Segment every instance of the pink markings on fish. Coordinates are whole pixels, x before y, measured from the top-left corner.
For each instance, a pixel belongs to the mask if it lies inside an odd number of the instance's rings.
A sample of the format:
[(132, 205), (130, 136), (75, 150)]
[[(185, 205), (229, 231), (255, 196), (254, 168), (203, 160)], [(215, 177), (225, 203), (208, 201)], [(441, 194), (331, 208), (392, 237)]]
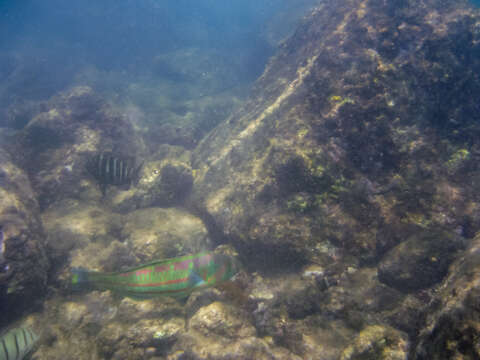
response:
[(166, 265), (168, 266), (156, 266), (154, 269), (154, 271), (158, 273), (160, 272), (164, 272), (169, 270), (170, 269), (170, 265)]
[(193, 260), (189, 259), (184, 261), (176, 263), (174, 267), (174, 270), (185, 270), (189, 269), (189, 266), (192, 261)]
[(161, 282), (154, 283), (140, 284), (136, 283), (132, 283), (126, 284), (127, 286), (134, 287), (155, 287), (165, 285), (175, 284), (182, 283), (187, 283), (189, 279), (187, 276), (186, 278), (176, 279), (169, 280)]
[(138, 270), (135, 272), (136, 276), (139, 276), (143, 274), (149, 274), (153, 271), (152, 270), (151, 268), (147, 268), (147, 269)]
[(208, 265), (213, 258), (214, 257), (210, 254), (205, 254), (204, 256), (198, 257), (194, 259), (193, 260), (196, 267)]

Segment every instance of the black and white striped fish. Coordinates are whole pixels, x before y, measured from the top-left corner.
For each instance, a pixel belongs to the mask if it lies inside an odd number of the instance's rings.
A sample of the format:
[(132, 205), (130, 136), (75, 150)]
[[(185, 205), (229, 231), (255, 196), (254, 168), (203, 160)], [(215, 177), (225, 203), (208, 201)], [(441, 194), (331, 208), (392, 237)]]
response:
[(103, 152), (91, 157), (87, 162), (86, 166), (89, 173), (96, 179), (100, 186), (103, 195), (105, 195), (107, 186), (110, 185), (120, 186), (125, 185), (129, 188), (132, 183), (135, 184), (139, 181), (139, 176), (143, 163), (138, 166), (135, 165), (135, 158), (122, 158), (109, 152)]
[(0, 337), (0, 360), (20, 360), (30, 353), (38, 340), (39, 336), (31, 329), (26, 327), (17, 327), (9, 330), (3, 333)]

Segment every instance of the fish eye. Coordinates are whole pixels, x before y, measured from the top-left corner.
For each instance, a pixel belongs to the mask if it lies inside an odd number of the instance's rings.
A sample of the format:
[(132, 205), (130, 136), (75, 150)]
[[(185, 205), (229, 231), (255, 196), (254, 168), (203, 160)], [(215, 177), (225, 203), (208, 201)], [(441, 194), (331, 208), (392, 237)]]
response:
[(159, 170), (158, 169), (154, 169), (153, 172), (154, 175), (158, 175), (159, 174)]

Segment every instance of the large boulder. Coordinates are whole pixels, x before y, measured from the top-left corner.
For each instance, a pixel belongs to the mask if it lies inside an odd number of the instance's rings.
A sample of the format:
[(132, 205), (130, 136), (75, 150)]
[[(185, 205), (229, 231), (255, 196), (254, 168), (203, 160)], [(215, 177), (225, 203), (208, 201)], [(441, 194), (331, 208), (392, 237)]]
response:
[(45, 235), (40, 218), (39, 207), (26, 174), (12, 162), (10, 157), (4, 150), (0, 148), (0, 305), (2, 309), (7, 309), (0, 318), (0, 325), (16, 316), (27, 308), (32, 308), (34, 304), (41, 301), (46, 289), (49, 264), (44, 247)]
[(209, 238), (207, 230), (201, 220), (197, 217), (184, 211), (177, 209), (148, 208), (135, 211), (124, 216), (124, 225), (121, 232), (121, 239), (126, 242), (133, 253), (141, 262), (145, 262), (177, 256), (181, 254), (188, 254), (206, 250), (209, 246)]
[(183, 210), (172, 208), (167, 209), (153, 207), (132, 211), (126, 215), (113, 212), (106, 206), (102, 206), (95, 202), (79, 201), (75, 199), (62, 199), (51, 206), (41, 214), (46, 234), (46, 247), (55, 271), (63, 271), (62, 277), (69, 277), (66, 271), (71, 267), (82, 267), (94, 270), (111, 271), (117, 271), (124, 267), (205, 250), (211, 247), (210, 237), (201, 219)]
[[(97, 248), (96, 254), (99, 258), (89, 256), (88, 263), (93, 268), (98, 267), (98, 263), (105, 263), (105, 259), (101, 259), (98, 248), (107, 248), (109, 244), (119, 239), (123, 226), (123, 219), (121, 215), (113, 213), (107, 208), (95, 202), (80, 201), (75, 199), (64, 199), (57, 202), (41, 214), (47, 236), (46, 243), (46, 247), (53, 264), (57, 268), (63, 266), (67, 261), (71, 260), (72, 251), (86, 249), (91, 243), (96, 244)], [(117, 253), (116, 257), (118, 262), (127, 260), (124, 257), (119, 257)], [(76, 266), (85, 265), (82, 263)]]
[(457, 234), (438, 231), (420, 231), (391, 250), (379, 264), (379, 272), (378, 274), (380, 281), (399, 290), (406, 292), (420, 290), (434, 285), (440, 282), (447, 273), (449, 265), (454, 259), (460, 249), (464, 246), (464, 242)]
[(80, 86), (64, 92), (52, 98), (44, 105), (44, 109), (28, 122), (24, 128), (18, 133), (17, 143), (20, 147), (16, 153), (19, 161), (26, 170), (30, 177), (35, 190), (38, 194), (41, 207), (45, 208), (53, 202), (60, 198), (81, 196), (85, 198), (100, 197), (99, 192), (92, 194), (91, 190), (95, 184), (88, 175), (85, 164), (88, 158), (101, 151), (110, 151), (121, 157), (137, 156), (142, 148), (142, 143), (136, 136), (132, 125), (126, 117), (115, 111), (90, 88)]
[(434, 360), (459, 358), (464, 359), (480, 359), (480, 349), (478, 341), (480, 337), (480, 233), (474, 239), (465, 253), (452, 264), (445, 280), (437, 290), (434, 301), (431, 303), (430, 310), (423, 328), (417, 338), (417, 344), (414, 358), (421, 360), (428, 359)]
[(408, 358), (409, 344), (406, 335), (388, 326), (372, 325), (363, 329), (347, 348), (343, 350), (340, 360), (360, 360), (364, 359), (379, 360), (407, 360)]
[(192, 170), (190, 164), (190, 152), (181, 147), (164, 144), (158, 147), (156, 152), (143, 164), (140, 178), (138, 184), (127, 191), (121, 191), (114, 193), (111, 199), (111, 205), (114, 210), (120, 212), (128, 212), (140, 208), (145, 208), (155, 206), (170, 207), (177, 206), (181, 206), (191, 193), (193, 182)]
[(473, 149), (479, 130), (477, 102), (473, 95), (480, 90), (480, 82), (476, 75), (480, 69), (477, 21), (480, 15), (464, 1), (407, 0), (401, 1), (325, 0), (307, 16), (291, 38), (284, 42), (257, 82), (249, 100), (209, 134), (193, 152), (192, 161), (195, 176), (193, 204), (209, 223), (233, 241), (251, 265), (271, 267), (300, 266), (309, 261), (325, 265), (336, 261), (343, 255), (353, 255), (363, 264), (374, 263), (377, 258), (421, 228), (440, 227), (471, 237), (480, 228), (479, 201), (474, 184), (479, 172)]

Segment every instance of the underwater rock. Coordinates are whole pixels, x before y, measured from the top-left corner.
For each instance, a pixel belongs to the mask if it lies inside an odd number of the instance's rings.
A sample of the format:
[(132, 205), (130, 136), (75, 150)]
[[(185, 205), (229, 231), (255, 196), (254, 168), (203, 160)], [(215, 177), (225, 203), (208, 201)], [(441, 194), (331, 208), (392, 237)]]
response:
[(61, 305), (60, 311), (61, 319), (65, 328), (71, 330), (79, 326), (83, 319), (88, 313), (88, 309), (86, 304), (79, 303), (73, 302), (67, 302)]
[[(94, 291), (87, 294), (78, 294), (73, 297), (56, 297), (47, 301), (42, 312), (34, 315), (34, 323), (42, 329), (43, 340), (36, 355), (38, 359), (60, 359), (63, 352), (63, 358), (74, 359), (102, 359), (106, 358), (125, 359), (140, 359), (147, 355), (152, 356), (164, 356), (171, 348), (179, 336), (185, 332), (185, 315), (180, 305), (171, 299), (162, 298), (153, 300), (137, 301), (130, 299), (122, 299), (119, 304), (109, 291), (102, 292)], [(78, 355), (83, 352), (86, 356)]]
[(190, 338), (186, 340), (179, 346), (174, 346), (180, 350), (177, 350), (166, 359), (173, 360), (177, 359), (214, 360), (238, 360), (247, 359), (270, 360), (300, 360), (302, 358), (281, 347), (275, 346), (268, 341), (253, 337), (248, 337), (231, 344), (218, 343), (209, 339), (201, 339)]
[(27, 176), (22, 170), (13, 163), (10, 157), (4, 150), (0, 148), (0, 295), (0, 304), (3, 309), (9, 309), (2, 314), (0, 325), (4, 322), (11, 320), (27, 308), (32, 308), (37, 302), (41, 301), (46, 289), (47, 275), (49, 264), (45, 250), (45, 233), (41, 222), (39, 207)]
[(79, 359), (83, 360), (92, 359), (98, 360), (102, 359), (98, 351), (99, 344), (94, 340), (98, 335), (103, 327), (107, 326), (117, 316), (117, 308), (114, 303), (110, 292), (93, 292), (84, 296), (72, 298), (54, 297), (47, 300), (44, 304), (42, 313), (34, 313), (32, 316), (34, 324), (41, 330), (41, 340), (35, 354), (35, 359)]
[(155, 299), (136, 300), (126, 297), (123, 298), (118, 306), (118, 319), (123, 322), (131, 322), (151, 318), (169, 318), (173, 316), (180, 317), (184, 316), (184, 309), (180, 303), (172, 298), (167, 297), (163, 297)]
[(426, 360), (437, 360), (449, 358), (475, 359), (480, 358), (480, 350), (478, 340), (480, 336), (480, 237), (478, 233), (465, 252), (450, 266), (447, 277), (438, 288), (428, 312), (426, 321), (417, 338), (417, 344), (415, 348), (413, 359)]
[(193, 184), (193, 177), (192, 170), (189, 164), (189, 152), (182, 150), (178, 147), (164, 145), (162, 151), (157, 152), (153, 157), (160, 160), (146, 161), (143, 166), (139, 182), (135, 188), (128, 191), (118, 192), (111, 200), (113, 209), (120, 212), (126, 212), (141, 208), (156, 206), (166, 207), (181, 206), (190, 195)]
[(22, 129), (32, 119), (39, 113), (45, 111), (45, 103), (41, 103), (29, 100), (23, 100), (23, 101), (12, 103), (5, 111), (5, 115), (3, 125), (10, 128), (15, 129)]
[[(115, 240), (107, 244), (92, 242), (87, 245), (87, 246), (73, 250), (70, 255), (69, 262), (70, 269), (73, 268), (80, 267), (85, 269), (98, 270), (108, 272), (113, 272), (126, 266), (132, 266), (137, 264), (137, 259), (125, 243)], [(61, 280), (65, 280), (71, 276), (70, 271), (67, 272), (67, 267), (60, 275)], [(62, 263), (57, 264), (62, 266)]]
[(171, 318), (165, 321), (164, 319), (157, 320), (159, 319), (152, 320), (144, 319), (137, 322), (128, 328), (125, 333), (125, 336), (128, 340), (129, 344), (135, 347), (145, 348), (154, 347), (156, 348), (156, 353), (161, 354), (173, 344), (181, 333), (183, 333), (185, 326), (185, 320), (179, 317), (177, 318)]
[(72, 331), (78, 328), (85, 327), (91, 330), (95, 329), (97, 334), (101, 327), (108, 323), (117, 316), (118, 307), (113, 304), (111, 292), (106, 291), (104, 292), (94, 291), (82, 297), (81, 302), (74, 302), (70, 301), (62, 304), (59, 310), (60, 321), (59, 322), (64, 329)]
[(163, 144), (167, 144), (177, 146), (181, 146), (187, 149), (192, 149), (196, 146), (197, 142), (195, 135), (194, 128), (190, 127), (180, 126), (176, 126), (172, 124), (164, 124), (157, 127), (154, 132), (145, 134), (152, 143)]
[(324, 290), (317, 305), (321, 312), (328, 314), (342, 320), (352, 329), (358, 331), (368, 324), (379, 321), (388, 323), (388, 318), (394, 311), (400, 307), (405, 296), (404, 294), (379, 282), (376, 268), (366, 268), (356, 269), (352, 267), (347, 267), (337, 278), (336, 283)]
[(249, 322), (245, 313), (238, 309), (221, 302), (214, 302), (207, 306), (200, 308), (189, 321), (188, 332), (181, 336), (173, 348), (173, 352), (177, 357), (182, 354), (188, 358), (199, 359), (210, 359), (214, 360), (229, 359), (301, 359), (289, 351), (270, 342), (256, 337), (256, 330)]
[(219, 336), (223, 338), (232, 339), (254, 336), (256, 332), (254, 327), (246, 321), (246, 318), (239, 313), (237, 309), (220, 302), (215, 302), (207, 306), (200, 308), (192, 317), (189, 322), (189, 327), (196, 332), (197, 332), (204, 336)]
[(123, 221), (123, 227), (120, 233), (120, 237), (129, 247), (134, 255), (143, 262), (174, 257), (182, 255), (195, 253), (208, 249), (209, 241), (208, 233), (200, 218), (179, 209), (146, 208), (134, 211), (124, 216)]
[(141, 149), (141, 145), (132, 126), (126, 117), (114, 112), (91, 88), (80, 86), (59, 94), (48, 101), (43, 111), (30, 120), (26, 126), (19, 132), (17, 137), (19, 149), (16, 153), (19, 161), (30, 176), (33, 186), (39, 197), (40, 207), (44, 208), (59, 198), (84, 196), (88, 198), (94, 196), (88, 193), (95, 184), (89, 176), (85, 169), (87, 159), (98, 152), (107, 151), (130, 156), (135, 155)]
[(202, 291), (194, 292), (189, 296), (187, 301), (185, 305), (185, 311), (188, 318), (190, 318), (201, 308), (209, 305), (215, 302), (221, 301), (225, 300), (221, 293), (218, 289), (214, 288), (208, 288)]
[[(55, 266), (63, 265), (72, 250), (84, 248), (91, 243), (96, 243), (100, 246), (106, 247), (113, 241), (119, 239), (119, 235), (123, 226), (123, 219), (121, 215), (113, 213), (106, 208), (94, 202), (80, 201), (76, 199), (64, 199), (58, 201), (41, 214), (47, 237), (46, 244), (50, 258)], [(104, 263), (105, 259), (98, 259), (99, 263)], [(88, 261), (95, 261), (93, 257)]]
[[(463, 145), (462, 136), (477, 142), (468, 131), (478, 132), (480, 128), (469, 114), (477, 114), (476, 101), (470, 96), (480, 90), (480, 82), (475, 76), (480, 68), (475, 42), (479, 35), (475, 25), (479, 15), (464, 1), (405, 0), (401, 1), (326, 0), (305, 17), (295, 33), (283, 43), (256, 83), (249, 99), (227, 119), (212, 130), (192, 152), (192, 167), (195, 172), (193, 200), (203, 217), (231, 240), (243, 256), (248, 257), (255, 267), (281, 268), (290, 265), (296, 269), (310, 262), (319, 262), (322, 267), (329, 264), (316, 253), (316, 244), (328, 239), (345, 253), (357, 257), (362, 264), (374, 264), (377, 257), (411, 234), (411, 227), (440, 225), (448, 230), (460, 229), (470, 236), (480, 228), (479, 201), (474, 187), (465, 174), (451, 173), (454, 168), (477, 173), (472, 150)], [(456, 199), (436, 196), (442, 182), (459, 191)], [(462, 79), (469, 79), (467, 93)], [(442, 101), (446, 96), (449, 100), (447, 106)], [(379, 233), (395, 235), (376, 237)]]
[(343, 351), (340, 360), (360, 360), (364, 359), (381, 360), (408, 360), (409, 343), (406, 335), (390, 327), (382, 325), (371, 325), (362, 330), (349, 346)]
[(382, 317), (385, 322), (395, 328), (407, 333), (411, 338), (415, 338), (419, 329), (423, 326), (428, 306), (432, 297), (427, 293), (421, 292), (417, 294), (409, 294), (403, 298), (400, 302), (395, 303), (394, 307), (384, 312)]
[(425, 230), (413, 235), (408, 239), (395, 247), (381, 261), (378, 268), (378, 275), (380, 281), (401, 291), (406, 292), (422, 289), (432, 286), (441, 281), (447, 273), (449, 265), (455, 258), (456, 253), (464, 247), (464, 240), (456, 234), (443, 231), (429, 230)]

